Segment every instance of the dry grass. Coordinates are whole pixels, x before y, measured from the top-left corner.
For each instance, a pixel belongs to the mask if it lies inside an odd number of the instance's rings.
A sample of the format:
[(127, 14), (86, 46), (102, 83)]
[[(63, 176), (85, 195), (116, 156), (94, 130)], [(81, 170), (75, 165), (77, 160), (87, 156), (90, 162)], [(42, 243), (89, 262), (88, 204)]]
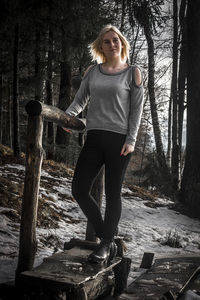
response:
[[(12, 208), (12, 210), (5, 210), (3, 213), (14, 222), (18, 223), (20, 222), (21, 208), (23, 195), (24, 181), (24, 171), (20, 170), (16, 168), (7, 168), (8, 174), (6, 171), (6, 164), (18, 164), (25, 165), (25, 155), (22, 153), (19, 159), (13, 156), (13, 151), (8, 147), (0, 144), (0, 164), (4, 166), (5, 173), (0, 178), (0, 206), (7, 208)], [(63, 212), (57, 212), (52, 205), (49, 205), (48, 200), (53, 200), (49, 197), (44, 195), (40, 195), (38, 203), (38, 211), (37, 226), (45, 227), (58, 228), (58, 221), (63, 217)], [(46, 181), (41, 178), (40, 186), (52, 192), (52, 186), (55, 186), (57, 184), (56, 179), (61, 176), (66, 178), (73, 175), (73, 171), (63, 164), (48, 160), (44, 160), (42, 165), (42, 169), (49, 173), (52, 177), (48, 178), (48, 181)], [(69, 222), (77, 222), (77, 220), (74, 220), (68, 216)], [(74, 201), (72, 197), (68, 196), (68, 200)], [(60, 195), (60, 197), (66, 197), (65, 195)]]

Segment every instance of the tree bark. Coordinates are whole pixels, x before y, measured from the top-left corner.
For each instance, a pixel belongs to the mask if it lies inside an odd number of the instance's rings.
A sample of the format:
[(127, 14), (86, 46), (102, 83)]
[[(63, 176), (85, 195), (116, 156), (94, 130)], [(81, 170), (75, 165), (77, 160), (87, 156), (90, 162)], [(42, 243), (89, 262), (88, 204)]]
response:
[(3, 87), (3, 76), (1, 73), (0, 82), (0, 144), (2, 144), (3, 138), (3, 91), (2, 93)]
[(200, 64), (200, 17), (199, 19), (200, 11), (200, 2), (197, 0), (188, 0), (187, 33), (188, 46), (187, 57), (187, 132), (186, 155), (183, 177), (181, 185), (180, 199), (186, 206), (189, 211), (198, 216), (199, 216), (200, 212), (200, 157), (199, 153), (200, 145), (200, 100), (200, 78), (199, 74)]
[(120, 31), (122, 31), (123, 33), (124, 28), (125, 14), (126, 4), (126, 0), (121, 0), (122, 3), (120, 4), (122, 5), (121, 12), (121, 22)]
[[(63, 110), (65, 111), (70, 104), (71, 89), (72, 85), (72, 81), (71, 66), (69, 62), (69, 42), (67, 38), (66, 39), (66, 34), (64, 28), (62, 28), (62, 55), (60, 67), (61, 70), (60, 75), (60, 85), (59, 100), (58, 107)], [(66, 146), (69, 145), (70, 137), (70, 135), (63, 131), (61, 128), (57, 127), (56, 138), (56, 145), (63, 147), (66, 149)], [(63, 156), (62, 158), (59, 153), (59, 148), (57, 148), (56, 151), (56, 160), (59, 161), (65, 160)]]
[(20, 155), (20, 151), (19, 132), (19, 109), (18, 90), (18, 63), (19, 43), (19, 25), (18, 22), (15, 26), (14, 44), (13, 63), (13, 145), (14, 155), (18, 157)]
[(169, 168), (171, 168), (171, 152), (172, 136), (172, 96), (170, 95), (168, 111), (168, 138), (167, 153), (166, 157), (167, 163)]
[(181, 161), (182, 151), (182, 141), (183, 125), (183, 121), (185, 106), (184, 104), (185, 100), (185, 94), (186, 86), (185, 88), (186, 82), (186, 62), (187, 56), (186, 58), (187, 52), (187, 30), (186, 25), (187, 27), (186, 16), (186, 9), (187, 11), (186, 4), (186, 0), (182, 0), (179, 15), (180, 23), (181, 37), (181, 42), (180, 55), (179, 64), (178, 85), (178, 136), (180, 151), (180, 159)]
[[(51, 28), (49, 28), (49, 38), (47, 66), (47, 73), (46, 88), (46, 92), (47, 104), (49, 105), (53, 105), (52, 88), (52, 70), (53, 50), (53, 34)], [(52, 122), (48, 122), (47, 125), (47, 143), (48, 145), (46, 155), (47, 155), (47, 159), (54, 159), (54, 131), (53, 124)]]
[(36, 24), (35, 35), (35, 100), (40, 101), (42, 100), (42, 77), (41, 72), (42, 74), (41, 65), (41, 55), (40, 50), (41, 36), (40, 29), (38, 25), (39, 24)]
[(173, 0), (173, 58), (172, 79), (171, 89), (172, 103), (172, 159), (171, 164), (172, 182), (174, 190), (178, 190), (180, 177), (179, 170), (180, 172), (180, 159), (179, 155), (178, 134), (178, 102), (177, 95), (178, 97), (177, 88), (177, 83), (178, 61), (178, 13), (177, 0)]
[(11, 97), (11, 85), (9, 81), (7, 82), (8, 88), (7, 86), (8, 90), (8, 127), (9, 133), (8, 131), (9, 139), (9, 144), (7, 144), (11, 147), (9, 148), (12, 148), (12, 117), (11, 102), (12, 102)]
[[(58, 106), (60, 109), (65, 111), (69, 105), (69, 91), (71, 87), (68, 86), (71, 84), (71, 68), (68, 62), (62, 62), (61, 65), (61, 75), (60, 88), (59, 101)], [(65, 145), (65, 146), (69, 144), (69, 135), (58, 127), (57, 129), (56, 138), (56, 144), (59, 145)]]

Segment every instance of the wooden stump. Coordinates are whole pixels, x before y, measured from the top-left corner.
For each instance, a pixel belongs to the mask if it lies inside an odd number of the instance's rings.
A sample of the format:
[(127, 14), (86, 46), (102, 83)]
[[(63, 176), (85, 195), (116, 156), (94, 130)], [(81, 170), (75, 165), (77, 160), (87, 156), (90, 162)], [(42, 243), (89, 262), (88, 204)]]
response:
[[(84, 241), (80, 247), (75, 246), (71, 247), (68, 243), (68, 250), (55, 254), (50, 257), (44, 259), (42, 264), (31, 271), (22, 272), (19, 277), (18, 286), (24, 286), (39, 290), (40, 288), (48, 294), (50, 290), (54, 294), (61, 293), (68, 300), (84, 300), (95, 299), (100, 295), (108, 293), (113, 289), (114, 281), (110, 283), (109, 277), (113, 271), (114, 268), (121, 262), (121, 258), (118, 257), (112, 260), (109, 264), (105, 265), (90, 263), (87, 260), (88, 255), (94, 250), (95, 242), (91, 242)], [(87, 244), (86, 248), (82, 246)], [(88, 249), (92, 246), (92, 250)], [(81, 245), (80, 240), (78, 245)]]

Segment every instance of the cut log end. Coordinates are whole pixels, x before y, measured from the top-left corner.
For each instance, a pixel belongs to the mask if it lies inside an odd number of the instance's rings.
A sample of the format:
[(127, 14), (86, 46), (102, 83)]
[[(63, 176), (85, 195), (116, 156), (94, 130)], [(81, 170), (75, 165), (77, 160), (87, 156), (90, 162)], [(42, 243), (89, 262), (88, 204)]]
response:
[(42, 111), (42, 106), (40, 102), (35, 100), (32, 100), (28, 102), (25, 107), (26, 111), (28, 115), (33, 116), (40, 115)]

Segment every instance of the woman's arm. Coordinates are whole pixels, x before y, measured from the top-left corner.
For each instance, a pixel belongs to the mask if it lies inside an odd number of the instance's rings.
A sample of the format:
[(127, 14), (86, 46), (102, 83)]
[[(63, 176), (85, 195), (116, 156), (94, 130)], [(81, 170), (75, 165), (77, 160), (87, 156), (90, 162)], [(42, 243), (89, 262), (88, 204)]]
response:
[(134, 67), (133, 85), (131, 91), (131, 97), (130, 112), (129, 117), (128, 132), (125, 143), (122, 149), (121, 154), (122, 155), (126, 155), (134, 151), (135, 144), (138, 131), (140, 124), (143, 108), (143, 88), (142, 77), (140, 69), (136, 67), (135, 69)]
[(81, 84), (77, 92), (73, 101), (70, 105), (65, 112), (71, 116), (76, 116), (83, 111), (88, 102), (89, 98), (90, 98), (89, 81), (89, 73), (91, 70), (93, 66), (89, 66), (86, 71), (81, 82)]

